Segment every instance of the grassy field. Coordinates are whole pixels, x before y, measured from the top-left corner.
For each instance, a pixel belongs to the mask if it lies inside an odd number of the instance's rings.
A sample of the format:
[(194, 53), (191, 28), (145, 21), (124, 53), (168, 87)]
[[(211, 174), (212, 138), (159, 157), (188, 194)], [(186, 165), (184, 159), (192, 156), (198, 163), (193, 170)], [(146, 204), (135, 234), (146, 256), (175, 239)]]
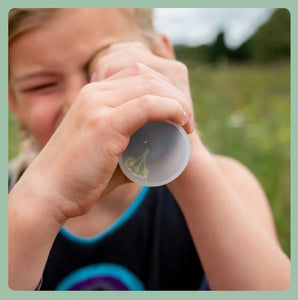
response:
[(255, 175), (263, 186), (271, 205), (281, 245), (288, 255), (290, 255), (290, 66), (286, 63), (281, 63), (265, 67), (258, 65), (253, 66), (243, 65), (233, 66), (224, 64), (216, 68), (209, 66), (192, 66), (189, 72), (197, 124), (205, 143), (212, 152), (226, 155), (236, 158), (249, 168)]
[[(205, 143), (212, 152), (226, 155), (236, 158), (248, 167), (260, 181), (266, 193), (271, 205), (281, 244), (286, 253), (290, 256), (290, 66), (286, 62), (275, 65), (265, 66), (240, 65), (234, 66), (223, 64), (217, 67), (193, 65), (190, 69), (190, 80), (197, 124)], [(9, 118), (9, 159), (17, 155), (18, 147), (16, 140), (17, 134), (17, 124), (11, 112)]]

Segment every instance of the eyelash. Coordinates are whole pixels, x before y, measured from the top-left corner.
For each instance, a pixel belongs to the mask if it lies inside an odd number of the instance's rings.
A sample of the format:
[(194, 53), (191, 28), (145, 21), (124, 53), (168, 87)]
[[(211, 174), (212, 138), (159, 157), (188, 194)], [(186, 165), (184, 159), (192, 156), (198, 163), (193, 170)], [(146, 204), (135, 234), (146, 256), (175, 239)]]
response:
[(47, 91), (45, 90), (53, 88), (58, 84), (53, 82), (54, 83), (49, 83), (35, 86), (31, 88), (26, 89), (25, 88), (23, 92), (28, 93), (33, 93), (43, 91)]

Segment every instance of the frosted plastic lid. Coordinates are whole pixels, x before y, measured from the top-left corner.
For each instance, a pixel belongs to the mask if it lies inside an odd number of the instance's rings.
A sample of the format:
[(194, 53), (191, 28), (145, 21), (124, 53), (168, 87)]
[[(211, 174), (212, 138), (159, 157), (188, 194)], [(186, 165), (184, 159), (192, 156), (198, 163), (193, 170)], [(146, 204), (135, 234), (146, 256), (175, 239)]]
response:
[(129, 144), (125, 151), (119, 156), (119, 164), (124, 174), (132, 181), (144, 186), (158, 186), (166, 184), (177, 178), (184, 170), (189, 160), (190, 154), (190, 145), (188, 137), (182, 127), (171, 122), (148, 122), (131, 136)]

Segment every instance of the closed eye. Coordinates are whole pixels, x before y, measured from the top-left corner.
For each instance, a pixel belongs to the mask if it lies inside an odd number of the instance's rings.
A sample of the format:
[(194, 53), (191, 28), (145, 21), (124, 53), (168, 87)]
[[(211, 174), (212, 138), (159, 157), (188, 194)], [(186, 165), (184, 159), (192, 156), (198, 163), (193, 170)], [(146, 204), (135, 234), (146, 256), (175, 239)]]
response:
[(55, 89), (58, 85), (58, 83), (54, 82), (49, 82), (51, 83), (47, 83), (34, 86), (26, 88), (25, 88), (21, 91), (25, 93), (44, 92), (50, 92)]

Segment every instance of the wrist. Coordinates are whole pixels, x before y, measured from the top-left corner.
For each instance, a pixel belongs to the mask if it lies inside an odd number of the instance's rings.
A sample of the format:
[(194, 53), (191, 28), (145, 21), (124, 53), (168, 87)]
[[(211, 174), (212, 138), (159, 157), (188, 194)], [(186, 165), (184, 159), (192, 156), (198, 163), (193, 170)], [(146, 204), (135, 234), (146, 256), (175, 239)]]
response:
[(9, 204), (12, 209), (24, 216), (24, 218), (32, 218), (32, 220), (41, 221), (46, 221), (56, 227), (60, 229), (63, 225), (67, 218), (65, 214), (60, 210), (58, 205), (55, 202), (55, 196), (51, 193), (47, 193), (40, 183), (40, 185), (35, 184), (38, 182), (31, 179), (33, 178), (27, 179), (26, 176), (26, 171), (18, 182), (13, 188), (9, 194)]
[(210, 172), (214, 175), (214, 170), (217, 174), (218, 169), (215, 160), (211, 154), (201, 141), (197, 132), (193, 132), (190, 137), (191, 149), (191, 153), (189, 161), (185, 169), (180, 176), (170, 183), (169, 182), (168, 187), (178, 202), (184, 201), (186, 194), (192, 194), (192, 192), (204, 189), (206, 182), (206, 174), (209, 178)]
[(195, 129), (190, 135), (189, 133), (189, 137), (191, 148), (191, 152), (189, 162), (187, 166), (187, 168), (192, 168), (192, 167), (197, 165), (198, 162), (207, 161), (212, 158), (212, 156), (207, 148), (203, 143), (201, 139), (197, 130)]
[(8, 258), (9, 268), (9, 285), (12, 290), (34, 290), (36, 287), (42, 275), (47, 258), (53, 243), (64, 221), (59, 215), (50, 205), (45, 205), (43, 199), (36, 197), (35, 193), (22, 187), (22, 183), (17, 183), (9, 194), (8, 209), (8, 238), (9, 254)]

